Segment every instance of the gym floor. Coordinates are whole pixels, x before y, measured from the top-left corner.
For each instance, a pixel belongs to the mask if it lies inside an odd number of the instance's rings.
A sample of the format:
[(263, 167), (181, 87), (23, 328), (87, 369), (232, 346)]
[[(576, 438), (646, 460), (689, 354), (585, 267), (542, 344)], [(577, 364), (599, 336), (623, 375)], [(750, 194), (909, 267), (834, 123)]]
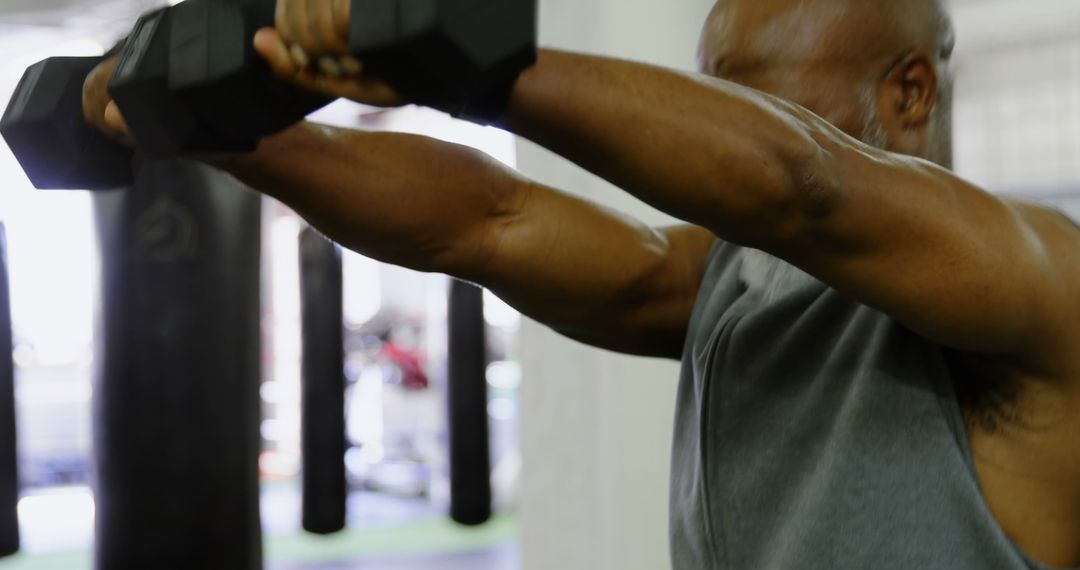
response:
[[(452, 523), (427, 501), (368, 493), (353, 493), (350, 497), (348, 530), (325, 538), (299, 532), (299, 495), (293, 485), (265, 485), (263, 490), (262, 511), (266, 570), (518, 570), (521, 566), (517, 545), (517, 524), (514, 516), (501, 516), (476, 529), (463, 528)], [(27, 493), (20, 504), (24, 553), (0, 561), (0, 570), (91, 570), (92, 564), (93, 500), (88, 488), (69, 488)]]
[(511, 570), (519, 568), (521, 564), (517, 547), (513, 545), (504, 545), (486, 549), (468, 552), (414, 557), (406, 556), (370, 559), (354, 562), (344, 562), (318, 563), (272, 567), (271, 570)]

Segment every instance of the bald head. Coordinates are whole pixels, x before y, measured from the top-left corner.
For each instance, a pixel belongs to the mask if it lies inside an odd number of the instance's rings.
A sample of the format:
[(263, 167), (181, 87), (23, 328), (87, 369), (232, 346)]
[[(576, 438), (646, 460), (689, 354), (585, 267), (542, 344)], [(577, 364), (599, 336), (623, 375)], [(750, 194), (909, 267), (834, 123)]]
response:
[(951, 80), (947, 67), (954, 47), (954, 31), (942, 0), (718, 0), (704, 27), (699, 52), (700, 71), (788, 99), (813, 111), (856, 138), (885, 149), (923, 157), (948, 165), (951, 152), (950, 120)]

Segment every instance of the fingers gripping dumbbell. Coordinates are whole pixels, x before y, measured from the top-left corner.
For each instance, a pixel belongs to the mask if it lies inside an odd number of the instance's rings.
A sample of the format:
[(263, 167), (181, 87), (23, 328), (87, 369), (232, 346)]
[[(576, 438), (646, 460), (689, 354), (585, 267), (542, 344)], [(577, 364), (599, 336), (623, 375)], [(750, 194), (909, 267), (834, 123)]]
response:
[(109, 88), (142, 152), (151, 157), (244, 152), (254, 150), (260, 138), (290, 126), (329, 102), (326, 98), (316, 96), (276, 81), (269, 69), (256, 54), (250, 40), (257, 28), (265, 25), (266, 12), (245, 10), (238, 4), (211, 0), (189, 0), (174, 7), (147, 14), (139, 20), (126, 45)]
[[(129, 41), (110, 88), (141, 149), (151, 156), (252, 150), (260, 138), (286, 128), (327, 103), (327, 99), (305, 94), (274, 79), (267, 64), (256, 54), (251, 41), (257, 28), (272, 25), (275, 0), (248, 0), (241, 4), (210, 0), (191, 0), (141, 19)], [(517, 76), (536, 59), (536, 0), (352, 0), (350, 50), (410, 102), (433, 105), (484, 120), (497, 117)]]
[[(148, 157), (250, 151), (260, 138), (290, 126), (329, 101), (275, 81), (249, 41), (257, 28), (273, 24), (274, 0), (189, 0), (180, 5), (143, 16), (129, 40), (109, 88), (141, 149)], [(432, 104), (483, 120), (497, 117), (518, 74), (536, 58), (535, 0), (352, 0), (350, 49), (409, 101)], [(99, 133), (82, 119), (81, 90), (86, 76), (102, 58), (53, 58), (29, 68), (0, 124), (0, 130), (36, 187), (103, 189), (131, 183), (131, 151)]]
[[(131, 184), (133, 151), (110, 139), (85, 121), (82, 95), (87, 76), (104, 61), (104, 57), (84, 58), (61, 57), (48, 59), (30, 67), (19, 84), (0, 122), (0, 131), (35, 187), (42, 189), (78, 189), (103, 190)], [(186, 153), (243, 151), (253, 149), (256, 141), (248, 133), (264, 134), (283, 128), (324, 104), (325, 100), (281, 86), (276, 91), (283, 94), (276, 107), (266, 108), (267, 96), (252, 95), (239, 106), (251, 116), (259, 118), (263, 123), (239, 134), (213, 131), (183, 99), (186, 93), (173, 93), (169, 87), (169, 35), (153, 33), (171, 23), (167, 11), (156, 11), (141, 18), (135, 36), (124, 46), (125, 82), (120, 90), (127, 100), (137, 101), (125, 107), (129, 126), (138, 133), (143, 153), (152, 157)], [(250, 27), (273, 24), (273, 5), (259, 13), (260, 0), (233, 0), (227, 4), (234, 14), (240, 14), (240, 6), (250, 7), (255, 15)], [(236, 46), (246, 47), (242, 32), (226, 33)], [(239, 100), (235, 81), (226, 81), (223, 90), (234, 95), (233, 101)], [(262, 85), (277, 86), (268, 73), (263, 73)], [(224, 109), (227, 105), (216, 104), (206, 106), (213, 111)], [(229, 61), (229, 57), (214, 57), (213, 61)], [(243, 16), (234, 16), (233, 21), (247, 21)], [(288, 105), (300, 105), (301, 109), (281, 108)], [(188, 15), (190, 10), (178, 12), (180, 16)], [(257, 87), (245, 92), (258, 92)]]

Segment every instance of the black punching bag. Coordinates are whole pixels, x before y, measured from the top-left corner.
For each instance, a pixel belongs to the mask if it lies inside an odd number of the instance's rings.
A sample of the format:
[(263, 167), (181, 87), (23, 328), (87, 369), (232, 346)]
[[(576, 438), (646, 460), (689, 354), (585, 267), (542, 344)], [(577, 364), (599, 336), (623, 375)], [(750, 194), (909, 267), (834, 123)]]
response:
[(19, 550), (19, 533), (17, 512), (18, 490), (14, 380), (12, 354), (13, 346), (8, 282), (6, 245), (4, 227), (0, 223), (0, 556), (12, 555)]
[(450, 287), (448, 302), (448, 406), (450, 461), (450, 483), (451, 517), (455, 522), (465, 525), (479, 525), (488, 521), (492, 514), (492, 499), (486, 376), (487, 361), (483, 307), (483, 289), (454, 279)]
[(261, 203), (258, 195), (223, 174), (191, 161), (148, 161), (138, 166), (133, 188), (94, 195), (102, 258), (102, 279), (94, 401), (94, 448), (96, 463), (96, 570), (254, 570), (262, 568), (258, 470), (259, 436), (260, 239)]
[(306, 531), (319, 534), (329, 534), (344, 530), (346, 522), (347, 485), (344, 457), (346, 449), (344, 352), (343, 331), (343, 280), (341, 255), (336, 245), (311, 228), (306, 228), (300, 234), (300, 259), (302, 328), (301, 423), (302, 478), (302, 524)]

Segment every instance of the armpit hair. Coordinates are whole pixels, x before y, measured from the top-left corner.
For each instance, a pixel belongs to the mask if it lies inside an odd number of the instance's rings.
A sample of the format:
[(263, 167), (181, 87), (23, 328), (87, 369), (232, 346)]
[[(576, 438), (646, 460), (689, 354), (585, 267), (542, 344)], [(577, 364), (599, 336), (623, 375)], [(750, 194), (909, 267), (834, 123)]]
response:
[(1023, 425), (1025, 419), (1021, 411), (1020, 401), (1022, 395), (1021, 385), (1003, 376), (975, 377), (966, 367), (961, 364), (962, 358), (954, 353), (946, 356), (957, 399), (967, 425), (969, 429), (978, 429), (989, 434), (999, 433), (1005, 428)]

